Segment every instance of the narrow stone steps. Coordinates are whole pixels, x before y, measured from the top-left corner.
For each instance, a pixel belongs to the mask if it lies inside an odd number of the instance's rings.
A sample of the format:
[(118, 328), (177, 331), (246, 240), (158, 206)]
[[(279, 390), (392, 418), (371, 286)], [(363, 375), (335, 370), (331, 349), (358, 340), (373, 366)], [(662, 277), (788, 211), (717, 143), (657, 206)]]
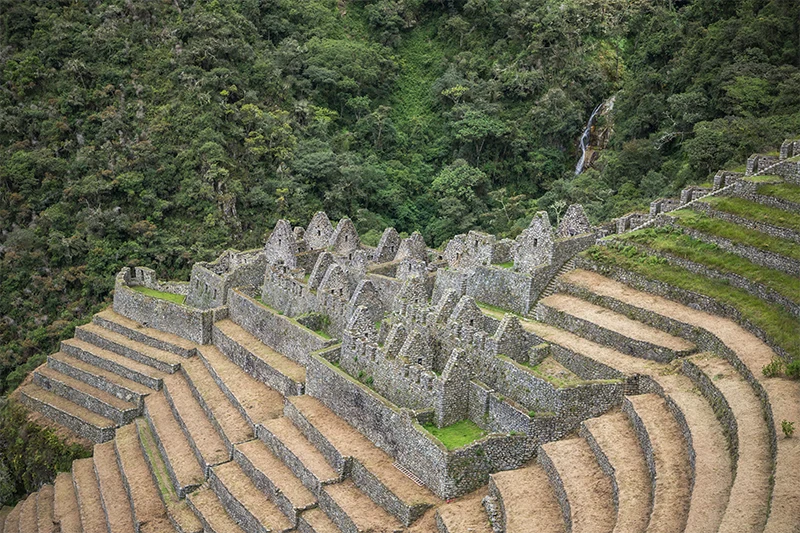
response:
[(95, 323), (89, 323), (75, 329), (75, 338), (88, 342), (166, 373), (175, 373), (179, 368), (183, 358), (177, 355), (131, 339), (125, 335), (105, 328)]
[(588, 437), (592, 438), (613, 469), (618, 492), (618, 511), (616, 524), (614, 529), (615, 533), (644, 533), (648, 525), (652, 508), (652, 486), (648, 469), (643, 452), (628, 418), (622, 412), (615, 410), (599, 417), (585, 420), (583, 424)]
[(33, 382), (43, 388), (106, 418), (113, 420), (116, 424), (121, 425), (127, 424), (140, 414), (139, 404), (125, 401), (107, 392), (87, 384), (51, 368), (43, 366), (35, 370), (33, 377)]
[(250, 375), (286, 396), (302, 394), (304, 390), (305, 378), (305, 367), (280, 354), (265, 344), (231, 320), (226, 319), (215, 323), (213, 329), (214, 343), (220, 351), (242, 368)]
[(607, 344), (628, 355), (666, 362), (678, 357), (686, 356), (696, 351), (696, 347), (693, 343), (605, 308), (568, 294), (557, 293), (540, 301), (544, 321), (569, 330), (576, 330), (580, 335), (602, 344)]
[(733, 465), (726, 438), (712, 407), (697, 389), (695, 384), (686, 376), (679, 374), (668, 374), (661, 376), (655, 376), (658, 382), (664, 389), (681, 413), (691, 436), (691, 448), (694, 453), (694, 482), (686, 528), (687, 532), (717, 531), (727, 506), (733, 479)]
[[(557, 471), (559, 480), (565, 493), (573, 533), (592, 532), (611, 532), (614, 528), (616, 520), (611, 481), (601, 469), (590, 447), (584, 439), (575, 437), (545, 444), (541, 447), (543, 452)], [(541, 454), (539, 460), (544, 459)]]
[(231, 452), (234, 444), (252, 439), (254, 435), (253, 429), (236, 406), (225, 393), (199, 357), (193, 357), (184, 361), (182, 370), (206, 414), (220, 433)]
[(506, 533), (563, 533), (567, 531), (560, 506), (547, 474), (540, 465), (534, 464), (516, 470), (504, 471), (490, 475), (489, 492), (501, 502), (502, 515), (500, 519)]
[(54, 486), (51, 484), (46, 484), (41, 487), (37, 494), (36, 507), (38, 533), (56, 533), (56, 524), (54, 516)]
[(213, 468), (209, 478), (209, 486), (216, 494), (231, 517), (247, 531), (264, 533), (277, 532), (287, 532), (295, 528), (295, 521), (290, 521), (278, 507), (265, 496), (236, 462), (231, 461)]
[(287, 417), (275, 418), (257, 426), (256, 432), (258, 437), (301, 481), (309, 490), (316, 494), (320, 489), (322, 485), (337, 481), (340, 477), (319, 451)]
[(37, 503), (37, 493), (32, 493), (22, 502), (17, 505), (21, 508), (19, 516), (19, 529), (20, 533), (31, 532), (37, 533), (38, 529), (38, 524), (36, 512)]
[(631, 419), (645, 453), (645, 457), (651, 455), (655, 481), (653, 507), (648, 532), (655, 533), (681, 532), (685, 529), (691, 496), (691, 468), (688, 457), (688, 451), (680, 428), (662, 398), (654, 394), (645, 394), (626, 398), (630, 410), (626, 413)]
[(234, 459), (247, 474), (259, 490), (270, 498), (283, 512), (291, 520), (295, 522), (303, 511), (316, 506), (316, 498), (284, 463), (274, 455), (262, 441), (256, 439), (251, 441), (243, 443), (237, 445), (234, 451)]
[(424, 486), (419, 486), (394, 466), (394, 459), (379, 448), (318, 400), (309, 396), (305, 395), (287, 398), (287, 415), (295, 411), (301, 416), (302, 420), (294, 420), (295, 424), (302, 422), (306, 429), (321, 438), (323, 442), (316, 442), (317, 446), (323, 445), (325, 449), (334, 449), (339, 457), (327, 457), (328, 461), (335, 467), (351, 457), (366, 470), (362, 476), (357, 464), (352, 465), (352, 475), (357, 485), (370, 487), (373, 492), (377, 491), (387, 510), (408, 526), (428, 508), (441, 502), (439, 499)]
[(137, 322), (115, 312), (111, 306), (93, 316), (93, 323), (112, 331), (122, 334), (131, 339), (158, 349), (174, 353), (183, 357), (190, 357), (194, 352), (196, 345), (192, 342), (172, 334), (144, 326)]
[(98, 481), (102, 503), (110, 533), (125, 533), (134, 531), (131, 503), (125, 489), (117, 461), (116, 445), (110, 441), (102, 444), (95, 445), (93, 454), (94, 468)]
[(194, 396), (188, 382), (182, 372), (164, 377), (164, 395), (180, 428), (183, 432), (202, 467), (205, 474), (211, 466), (230, 460), (229, 448), (207, 416), (205, 411)]
[(132, 504), (133, 518), (136, 530), (166, 533), (171, 530), (164, 505), (159, 495), (159, 490), (151, 475), (143, 452), (140, 445), (137, 424), (134, 423), (119, 429), (114, 442), (122, 479), (127, 493)]
[(124, 401), (133, 403), (137, 405), (142, 405), (144, 396), (152, 392), (150, 388), (109, 371), (85, 362), (61, 352), (48, 356), (48, 367), (94, 387), (107, 392)]
[(341, 531), (327, 516), (319, 507), (303, 512), (298, 519), (298, 531), (302, 533), (341, 533)]
[(759, 400), (750, 386), (731, 365), (719, 358), (695, 358), (691, 361), (704, 372), (724, 397), (736, 420), (738, 447), (738, 459), (735, 478), (732, 486), (728, 503), (719, 531), (721, 532), (750, 531), (761, 530), (766, 523), (768, 503), (770, 498), (769, 479), (771, 472), (771, 460), (769, 452), (769, 434), (763, 416)]
[(190, 506), (202, 523), (206, 531), (217, 533), (244, 533), (244, 531), (227, 513), (224, 507), (213, 491), (206, 486), (195, 491), (186, 498)]
[(82, 530), (79, 508), (71, 473), (63, 472), (57, 474), (54, 484), (54, 519), (59, 526), (61, 533), (73, 532), (80, 533)]
[(72, 465), (72, 473), (78, 504), (83, 533), (107, 533), (108, 527), (102, 505), (101, 496), (92, 458), (75, 460)]
[(161, 390), (162, 378), (165, 374), (147, 365), (78, 339), (68, 339), (61, 342), (61, 350), (69, 355), (85, 362), (104, 369), (120, 376), (144, 385), (153, 390)]
[(70, 429), (79, 435), (97, 443), (104, 442), (113, 438), (116, 425), (114, 421), (93, 412), (64, 398), (46, 390), (34, 384), (28, 384), (19, 389), (19, 398), (22, 403), (52, 420)]
[(400, 533), (403, 529), (403, 525), (394, 517), (374, 502), (354, 484), (350, 478), (342, 482), (324, 486), (319, 493), (319, 504), (331, 520), (345, 533), (359, 533), (363, 532), (386, 533)]
[(169, 476), (180, 498), (184, 498), (187, 493), (201, 485), (205, 478), (204, 472), (186, 436), (174, 416), (168, 401), (163, 394), (155, 394), (147, 397), (145, 401), (145, 415), (158, 447), (165, 462)]
[(493, 533), (492, 527), (482, 503), (483, 498), (488, 495), (488, 487), (484, 487), (452, 502), (447, 503), (439, 507), (436, 512), (438, 529), (443, 533)]
[(198, 354), (213, 378), (222, 390), (247, 419), (251, 426), (264, 421), (280, 417), (283, 413), (283, 395), (262, 382), (257, 380), (251, 376), (235, 363), (229, 359), (213, 345), (198, 346)]
[(18, 503), (6, 516), (4, 522), (4, 526), (3, 533), (20, 533), (19, 525), (20, 519), (20, 514), (22, 506)]

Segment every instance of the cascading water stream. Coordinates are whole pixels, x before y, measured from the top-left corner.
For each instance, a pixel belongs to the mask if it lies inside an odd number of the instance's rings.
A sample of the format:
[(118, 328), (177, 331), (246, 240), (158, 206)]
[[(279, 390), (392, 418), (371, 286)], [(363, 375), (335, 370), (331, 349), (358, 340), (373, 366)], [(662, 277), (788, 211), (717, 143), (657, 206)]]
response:
[(575, 175), (579, 175), (584, 170), (587, 152), (591, 135), (591, 130), (594, 124), (597, 115), (605, 108), (611, 109), (615, 100), (615, 96), (612, 97), (598, 105), (594, 110), (590, 116), (585, 129), (580, 138), (579, 144), (581, 151), (581, 156), (577, 163), (575, 171)]

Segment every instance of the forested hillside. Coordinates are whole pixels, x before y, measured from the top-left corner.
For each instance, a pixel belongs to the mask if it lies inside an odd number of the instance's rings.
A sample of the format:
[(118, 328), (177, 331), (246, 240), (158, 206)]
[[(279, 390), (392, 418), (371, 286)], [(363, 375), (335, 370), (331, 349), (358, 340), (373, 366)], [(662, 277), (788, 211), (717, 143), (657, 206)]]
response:
[[(582, 202), (595, 221), (618, 215), (691, 182), (702, 182), (722, 165), (739, 165), (752, 151), (775, 146), (800, 130), (800, 4), (793, 0), (477, 0), (440, 2), (419, 0), (330, 0), (122, 1), (0, 0), (0, 393), (14, 388), (74, 327), (107, 302), (114, 275), (124, 265), (147, 265), (169, 278), (186, 278), (192, 262), (210, 259), (226, 247), (257, 248), (278, 217), (304, 224), (316, 210), (353, 218), (365, 242), (374, 244), (386, 225), (407, 233), (418, 229), (433, 247), (456, 233), (478, 227), (499, 234), (516, 235), (537, 209), (548, 209), (555, 218), (564, 203)], [(613, 113), (602, 118), (613, 133), (595, 166), (574, 178), (578, 139), (593, 108), (617, 94)]]

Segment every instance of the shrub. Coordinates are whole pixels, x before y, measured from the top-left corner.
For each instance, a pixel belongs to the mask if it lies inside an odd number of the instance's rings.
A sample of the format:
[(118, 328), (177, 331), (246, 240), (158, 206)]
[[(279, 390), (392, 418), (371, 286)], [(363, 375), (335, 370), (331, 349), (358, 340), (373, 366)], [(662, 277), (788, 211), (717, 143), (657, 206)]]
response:
[(776, 377), (782, 375), (784, 368), (784, 362), (780, 359), (776, 358), (762, 368), (762, 372), (765, 377)]
[(791, 438), (794, 432), (794, 422), (791, 422), (787, 420), (783, 420), (781, 423), (781, 427), (784, 434), (786, 438)]

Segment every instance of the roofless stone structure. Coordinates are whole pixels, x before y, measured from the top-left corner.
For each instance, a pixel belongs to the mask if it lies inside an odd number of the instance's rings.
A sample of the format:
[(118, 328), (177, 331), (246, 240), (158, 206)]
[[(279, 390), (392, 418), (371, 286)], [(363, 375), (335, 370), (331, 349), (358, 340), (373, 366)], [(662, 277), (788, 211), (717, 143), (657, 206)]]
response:
[[(194, 264), (189, 283), (159, 281), (149, 268), (124, 268), (116, 278), (113, 306), (79, 328), (17, 394), (21, 402), (95, 443), (94, 457), (74, 462), (72, 469), (0, 517), (0, 531), (17, 533), (38, 531), (333, 532), (516, 533), (534, 531), (789, 531), (800, 522), (800, 446), (778, 434), (781, 419), (800, 421), (800, 387), (796, 381), (766, 379), (760, 369), (774, 357), (787, 355), (763, 333), (718, 302), (621, 269), (610, 270), (577, 253), (596, 243), (599, 236), (645, 224), (679, 228), (667, 212), (684, 205), (719, 218), (734, 216), (697, 201), (709, 194), (733, 195), (799, 217), (800, 205), (764, 193), (750, 177), (771, 170), (785, 185), (800, 185), (800, 165), (792, 159), (800, 144), (787, 140), (779, 158), (755, 156), (748, 161), (748, 175), (720, 173), (712, 189), (688, 188), (679, 199), (655, 201), (648, 214), (631, 214), (599, 228), (591, 227), (581, 205), (569, 206), (556, 229), (543, 212), (514, 240), (474, 231), (456, 236), (439, 250), (429, 249), (419, 232), (405, 238), (389, 227), (375, 249), (361, 243), (354, 223), (345, 217), (334, 225), (325, 213), (317, 213), (305, 228), (280, 219), (261, 250), (224, 252), (215, 262)], [(798, 259), (731, 242), (729, 248), (759, 265), (798, 275)], [(797, 302), (742, 279), (732, 282), (800, 316)], [(754, 221), (755, 230), (800, 244), (796, 230)], [(470, 437), (456, 441), (464, 427)]]

